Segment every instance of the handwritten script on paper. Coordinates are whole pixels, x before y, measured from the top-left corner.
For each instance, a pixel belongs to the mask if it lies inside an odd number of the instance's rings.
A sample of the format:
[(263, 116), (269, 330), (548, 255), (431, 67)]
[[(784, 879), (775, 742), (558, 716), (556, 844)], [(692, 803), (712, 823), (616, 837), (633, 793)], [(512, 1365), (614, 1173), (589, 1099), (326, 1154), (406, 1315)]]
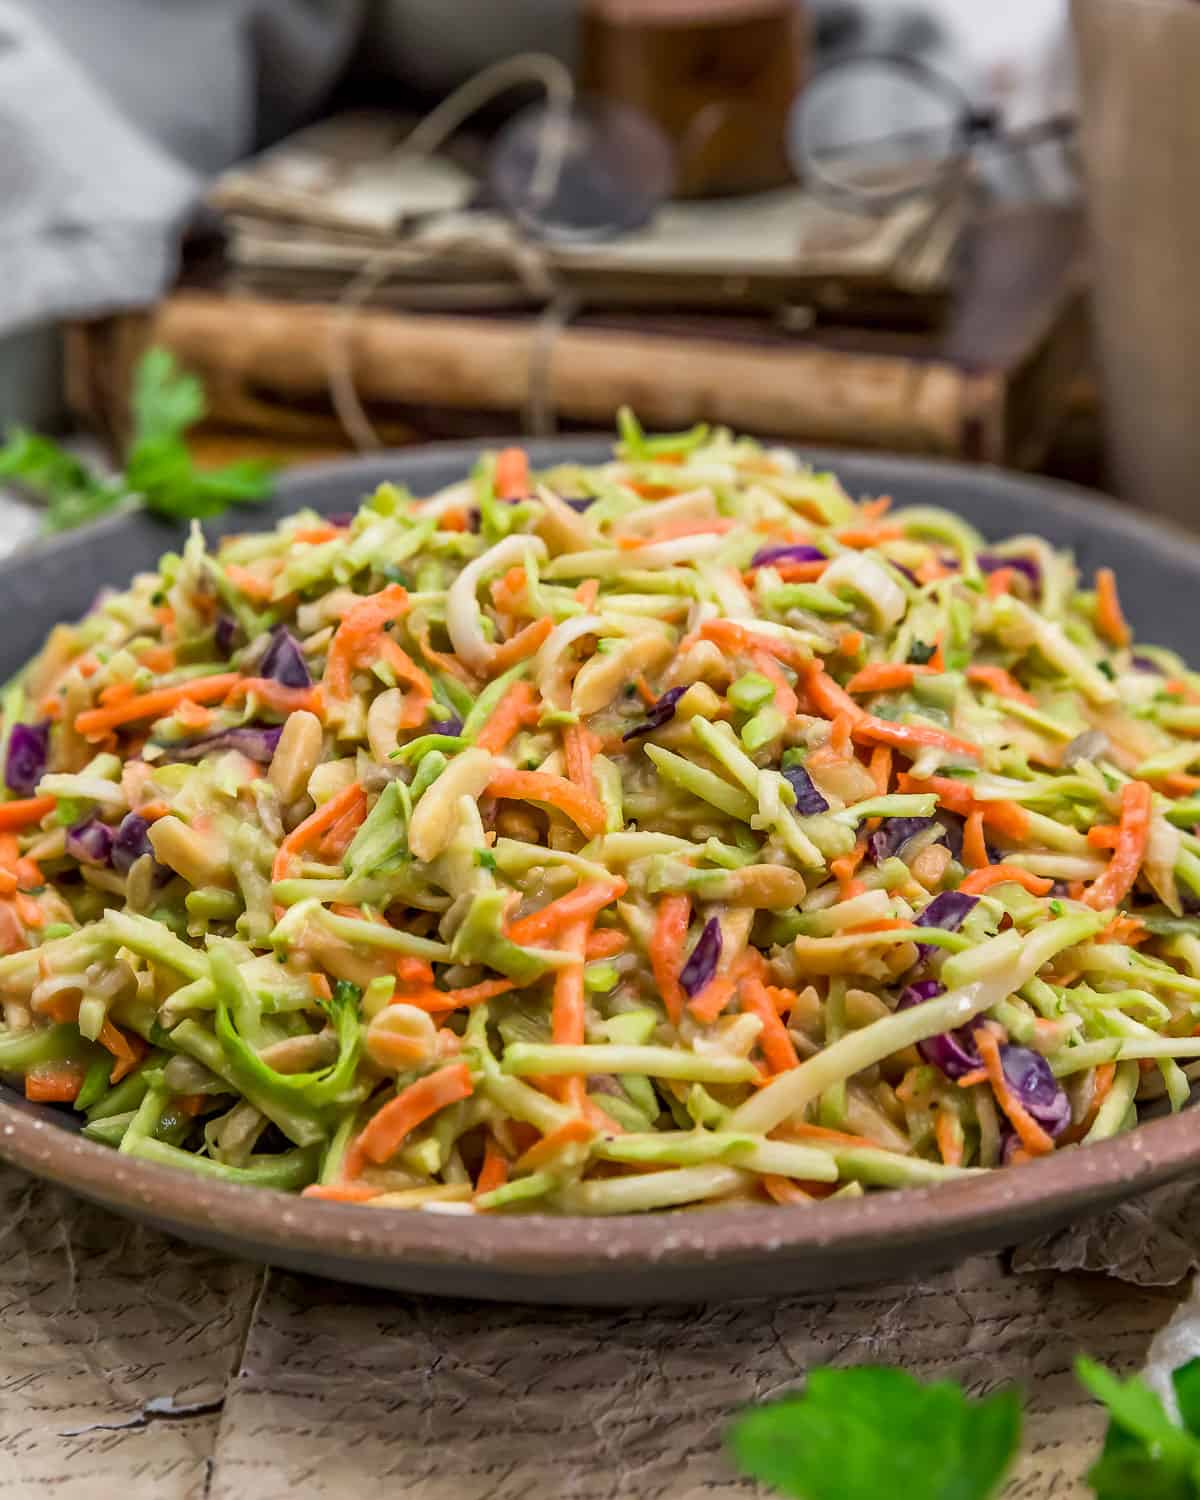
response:
[[(1142, 1244), (1135, 1258), (1111, 1223), (1026, 1251), (1030, 1272), (1014, 1276), (1000, 1257), (977, 1257), (957, 1269), (907, 1284), (890, 1281), (882, 1251), (879, 1284), (866, 1289), (753, 1303), (588, 1312), (438, 1301), (355, 1289), (235, 1262), (130, 1224), (0, 1168), (0, 1499), (44, 1495), (47, 1500), (223, 1500), (361, 1497), (374, 1482), (402, 1500), (717, 1500), (756, 1493), (732, 1473), (721, 1446), (724, 1426), (737, 1407), (794, 1387), (812, 1364), (900, 1363), (921, 1377), (955, 1376), (977, 1392), (1017, 1380), (1028, 1392), (1025, 1452), (1008, 1493), (1023, 1500), (1072, 1500), (1085, 1494), (1080, 1478), (1096, 1450), (1104, 1422), (1069, 1373), (1074, 1352), (1084, 1348), (1122, 1369), (1135, 1369), (1187, 1289), (1156, 1285), (1145, 1218), (1134, 1223)], [(1165, 1214), (1164, 1247), (1171, 1269), (1182, 1262), (1188, 1227), (1180, 1198)], [(1102, 1253), (1141, 1270), (1141, 1285), (1046, 1266), (1095, 1266)]]

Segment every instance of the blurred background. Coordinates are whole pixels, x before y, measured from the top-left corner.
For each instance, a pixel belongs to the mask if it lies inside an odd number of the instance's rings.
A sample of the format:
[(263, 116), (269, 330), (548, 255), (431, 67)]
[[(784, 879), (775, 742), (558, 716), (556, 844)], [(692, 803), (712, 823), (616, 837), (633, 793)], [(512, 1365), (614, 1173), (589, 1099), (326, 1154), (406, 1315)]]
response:
[[(202, 464), (259, 455), (283, 462), (444, 437), (607, 429), (624, 402), (651, 428), (709, 420), (796, 443), (909, 451), (1038, 471), (1120, 488), (1130, 500), (1192, 519), (1178, 469), (1149, 478), (1127, 455), (1145, 445), (1144, 429), (1115, 431), (1102, 415), (1113, 362), (1127, 368), (1121, 320), (1130, 269), (1110, 275), (1086, 247), (1084, 176), (1101, 207), (1120, 198), (1131, 174), (1155, 179), (1122, 100), (1136, 90), (1109, 77), (1104, 140), (1078, 114), (1111, 59), (1132, 56), (1121, 28), (1133, 28), (1152, 67), (1165, 14), (1195, 30), (1195, 0), (1076, 0), (1084, 86), (1065, 0), (537, 0), (0, 0), (0, 180), (6, 208), (0, 283), (0, 422), (65, 434), (87, 454), (118, 464), (129, 441), (132, 374), (148, 347), (163, 346), (203, 382), (207, 415), (190, 440)], [(10, 510), (9, 545), (38, 523)], [(1118, 311), (1093, 318), (1096, 287)], [(1159, 377), (1139, 359), (1138, 389)]]

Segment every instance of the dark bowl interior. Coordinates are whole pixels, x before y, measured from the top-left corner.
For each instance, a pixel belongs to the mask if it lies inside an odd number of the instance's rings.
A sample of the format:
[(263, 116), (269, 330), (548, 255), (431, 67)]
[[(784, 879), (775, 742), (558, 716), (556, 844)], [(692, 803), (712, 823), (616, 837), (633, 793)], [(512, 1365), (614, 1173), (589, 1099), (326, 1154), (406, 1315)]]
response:
[[(95, 1201), (174, 1233), (237, 1254), (358, 1283), (445, 1295), (539, 1302), (612, 1304), (742, 1297), (839, 1286), (925, 1270), (1053, 1228), (1200, 1167), (1200, 1134), (1190, 1113), (1148, 1123), (1123, 1137), (966, 1182), (796, 1208), (704, 1209), (666, 1216), (605, 1219), (471, 1218), (304, 1202), (275, 1193), (232, 1187), (124, 1157), (79, 1137), (68, 1114), (29, 1105), (0, 1086), (0, 1157)], [(1123, 602), (1140, 638), (1192, 655), (1190, 600), (1200, 594), (1200, 543), (1078, 489), (960, 466), (895, 458), (808, 453), (811, 462), (836, 469), (853, 494), (890, 494), (897, 505), (934, 504), (956, 511), (992, 538), (1033, 531), (1073, 551), (1085, 573), (1105, 563), (1118, 568)], [(126, 513), (0, 562), (0, 583), (7, 605), (0, 674), (7, 677), (36, 651), (53, 623), (81, 615), (102, 585), (120, 585), (182, 540), (179, 532), (140, 513)], [(425, 494), (464, 475), (482, 444), (442, 446), (314, 468), (286, 475), (269, 507), (226, 517), (211, 533), (246, 529), (304, 506), (331, 513), (351, 508), (378, 481), (395, 480)], [(535, 467), (566, 460), (597, 461), (609, 452), (602, 441), (564, 440), (528, 444)]]

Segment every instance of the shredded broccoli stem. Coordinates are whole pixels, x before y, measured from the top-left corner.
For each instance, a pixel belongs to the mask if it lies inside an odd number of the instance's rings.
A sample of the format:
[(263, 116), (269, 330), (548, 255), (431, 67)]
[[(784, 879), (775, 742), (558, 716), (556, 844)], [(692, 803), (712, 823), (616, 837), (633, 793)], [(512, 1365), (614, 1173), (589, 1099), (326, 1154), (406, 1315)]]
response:
[[(49, 1106), (74, 1106), (90, 1142), (218, 1181), (443, 1212), (609, 1214), (818, 1197), (950, 1183), (1004, 1161), (1016, 1117), (1032, 1152), (1103, 1140), (1135, 1126), (1144, 1100), (1184, 1106), (1200, 1048), (1200, 678), (1172, 653), (1133, 642), (1111, 574), (1081, 578), (1071, 557), (1034, 536), (988, 541), (950, 510), (850, 499), (835, 477), (718, 427), (649, 436), (625, 410), (612, 462), (533, 472), (522, 449), (483, 453), (471, 474), (431, 496), (383, 485), (351, 518), (304, 513), (208, 548), (201, 534), (50, 639), (0, 696), (5, 835), (0, 853), (0, 1074)], [(985, 1027), (999, 1045), (987, 1068), (967, 1068)]]

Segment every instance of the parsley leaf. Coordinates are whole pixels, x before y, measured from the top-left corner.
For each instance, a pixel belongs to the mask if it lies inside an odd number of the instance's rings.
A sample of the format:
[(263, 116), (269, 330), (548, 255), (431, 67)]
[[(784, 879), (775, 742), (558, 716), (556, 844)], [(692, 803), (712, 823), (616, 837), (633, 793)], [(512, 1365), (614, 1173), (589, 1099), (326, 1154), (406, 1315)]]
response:
[(203, 387), (195, 377), (180, 371), (170, 353), (157, 347), (145, 354), (136, 371), (131, 399), (133, 430), (124, 477), (106, 478), (94, 473), (84, 462), (52, 440), (21, 429), (14, 430), (0, 452), (0, 478), (9, 478), (42, 497), (46, 506), (45, 531), (62, 532), (97, 518), (131, 496), (139, 497), (148, 510), (177, 519), (210, 518), (232, 506), (266, 500), (272, 485), (272, 466), (249, 460), (210, 470), (196, 468), (184, 436), (205, 414)]
[(1200, 1418), (1200, 1360), (1194, 1360), (1174, 1372), (1173, 1381), (1186, 1430), (1173, 1424), (1157, 1394), (1137, 1376), (1123, 1382), (1102, 1366), (1081, 1356), (1076, 1362), (1076, 1375), (1084, 1386), (1109, 1409), (1110, 1419), (1102, 1455), (1086, 1476), (1099, 1500), (1194, 1500), (1200, 1493), (1200, 1441), (1196, 1433)]
[(983, 1500), (997, 1493), (1018, 1447), (1021, 1420), (1019, 1396), (1011, 1389), (974, 1401), (950, 1381), (923, 1385), (902, 1370), (879, 1367), (860, 1367), (842, 1370), (818, 1369), (810, 1372), (804, 1393), (743, 1414), (730, 1433), (731, 1450), (742, 1471), (799, 1500), (877, 1500), (882, 1494), (902, 1494), (906, 1500)]

